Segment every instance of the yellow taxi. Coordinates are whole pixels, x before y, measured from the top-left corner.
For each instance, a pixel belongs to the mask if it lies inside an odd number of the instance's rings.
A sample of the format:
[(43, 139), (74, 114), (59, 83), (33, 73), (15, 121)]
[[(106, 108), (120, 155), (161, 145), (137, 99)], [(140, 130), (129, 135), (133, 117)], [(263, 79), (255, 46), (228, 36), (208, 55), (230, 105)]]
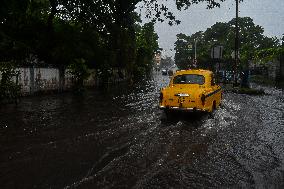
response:
[(206, 70), (197, 69), (193, 70), (187, 70), (177, 71), (171, 78), (169, 86), (165, 88), (161, 89), (160, 96), (160, 101), (159, 105), (160, 109), (164, 109), (165, 111), (172, 110), (198, 111), (211, 112), (215, 109), (220, 106), (221, 101), (222, 97), (222, 90), (220, 86), (215, 83), (214, 75), (212, 71)]

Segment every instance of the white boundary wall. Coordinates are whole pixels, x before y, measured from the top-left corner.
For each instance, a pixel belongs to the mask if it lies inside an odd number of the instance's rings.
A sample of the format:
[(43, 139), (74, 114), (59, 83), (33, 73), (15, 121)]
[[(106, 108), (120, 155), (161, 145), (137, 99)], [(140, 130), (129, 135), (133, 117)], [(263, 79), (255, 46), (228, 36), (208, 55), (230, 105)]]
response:
[[(64, 82), (64, 86), (60, 87), (60, 76), (59, 69), (57, 68), (38, 68), (29, 67), (25, 68), (18, 68), (17, 70), (19, 71), (18, 82), (21, 86), (21, 91), (23, 95), (29, 95), (40, 92), (44, 93), (47, 92), (52, 91), (67, 90), (72, 88), (73, 84), (73, 80), (71, 74), (67, 71), (69, 70), (65, 70)], [(91, 72), (90, 76), (84, 83), (85, 86), (95, 86), (99, 84), (100, 82), (96, 74), (96, 70), (92, 70), (89, 72)], [(119, 78), (118, 70), (113, 70), (113, 77), (108, 80), (112, 83), (117, 83), (122, 81), (126, 79), (127, 75), (125, 70), (121, 71), (125, 78)], [(0, 73), (0, 80), (1, 78), (1, 71)], [(14, 78), (15, 83), (16, 82), (16, 78)]]

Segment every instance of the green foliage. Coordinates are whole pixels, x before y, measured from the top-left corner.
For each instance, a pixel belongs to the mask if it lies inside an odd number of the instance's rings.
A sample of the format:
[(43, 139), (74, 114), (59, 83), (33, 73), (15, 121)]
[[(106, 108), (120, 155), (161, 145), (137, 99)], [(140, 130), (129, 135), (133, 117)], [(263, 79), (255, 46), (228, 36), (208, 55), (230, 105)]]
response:
[(177, 40), (175, 43), (175, 48), (176, 52), (175, 57), (175, 62), (177, 66), (181, 69), (185, 69), (189, 68), (189, 62), (191, 58), (192, 44), (190, 44), (189, 39), (189, 37), (184, 34), (177, 34)]
[(21, 88), (17, 81), (19, 74), (19, 73), (16, 69), (13, 63), (9, 62), (1, 62), (0, 65), (0, 73), (1, 77), (0, 84), (0, 102), (12, 102), (10, 101), (16, 102), (20, 96), (20, 90)]
[[(180, 23), (170, 11), (167, 7), (157, 0), (74, 0), (2, 0), (0, 8), (0, 61), (15, 61), (21, 63), (26, 63), (26, 59), (32, 54), (36, 56), (41, 61), (61, 67), (65, 67), (72, 63), (78, 57), (83, 57), (89, 67), (100, 68), (106, 63), (111, 67), (126, 68), (130, 71), (133, 71), (135, 66), (145, 68), (146, 72), (151, 68), (151, 60), (153, 52), (157, 49), (157, 36), (154, 32), (153, 24), (147, 24), (139, 29), (135, 23), (140, 21), (140, 18), (135, 11), (137, 8), (137, 4), (142, 3), (147, 10), (146, 15), (154, 21), (161, 21), (168, 20), (170, 25)], [(178, 9), (186, 9), (192, 4), (201, 2), (205, 2), (209, 8), (218, 7), (220, 2), (225, 0), (175, 0)]]
[(75, 85), (76, 89), (81, 90), (83, 87), (83, 82), (88, 78), (90, 74), (87, 66), (85, 60), (81, 58), (82, 59), (75, 59), (68, 67), (69, 72), (72, 76), (75, 81)]
[(283, 56), (284, 52), (284, 48), (283, 46), (281, 47), (275, 47), (264, 49), (259, 50), (255, 52), (255, 54), (254, 61), (264, 63), (275, 60), (275, 59), (279, 59), (282, 54)]
[(141, 79), (145, 78), (147, 73), (146, 70), (146, 68), (141, 66), (135, 66), (133, 70), (133, 78), (131, 78), (135, 81), (141, 81)]
[[(187, 57), (194, 57), (194, 43), (197, 39), (197, 53), (198, 65), (202, 67), (206, 67), (208, 62), (212, 62), (210, 55), (212, 47), (216, 45), (222, 45), (224, 49), (223, 55), (224, 61), (229, 62), (231, 58), (231, 55), (234, 50), (235, 46), (235, 19), (233, 19), (226, 23), (222, 23), (218, 22), (209, 28), (205, 31), (200, 31), (190, 36), (183, 34), (178, 34), (177, 37), (178, 38), (175, 44), (176, 53), (175, 58), (176, 63), (180, 68), (184, 68), (189, 65), (190, 61)], [(264, 31), (262, 27), (258, 25), (255, 25), (252, 19), (248, 17), (239, 18), (239, 25), (240, 29), (239, 33), (240, 39), (239, 47), (241, 63), (245, 64), (249, 61), (254, 59), (255, 53), (263, 49), (272, 48), (279, 46), (279, 41), (275, 38), (271, 38), (264, 36)], [(188, 45), (192, 45), (192, 49), (187, 49)]]
[(233, 92), (240, 94), (255, 95), (265, 95), (265, 91), (262, 89), (257, 89), (245, 88), (241, 87), (239, 88), (233, 88), (232, 91)]
[(153, 66), (153, 61), (154, 53), (159, 49), (158, 40), (158, 35), (155, 33), (154, 28), (154, 24), (151, 22), (145, 24), (141, 27), (137, 29), (136, 42), (137, 47), (136, 56), (136, 63), (134, 67), (134, 71), (133, 75), (138, 79), (145, 75), (151, 71)]
[(152, 58), (153, 53), (159, 48), (158, 43), (158, 35), (155, 33), (154, 28), (154, 23), (151, 22), (149, 23), (144, 24), (140, 30), (138, 30), (136, 40), (138, 49), (140, 48), (147, 52), (147, 56), (148, 55), (152, 56), (149, 58)]
[(104, 85), (108, 83), (110, 78), (114, 75), (113, 74), (112, 67), (108, 64), (103, 64), (102, 66), (101, 64), (100, 70), (99, 68), (97, 73), (99, 78), (102, 80), (103, 84)]

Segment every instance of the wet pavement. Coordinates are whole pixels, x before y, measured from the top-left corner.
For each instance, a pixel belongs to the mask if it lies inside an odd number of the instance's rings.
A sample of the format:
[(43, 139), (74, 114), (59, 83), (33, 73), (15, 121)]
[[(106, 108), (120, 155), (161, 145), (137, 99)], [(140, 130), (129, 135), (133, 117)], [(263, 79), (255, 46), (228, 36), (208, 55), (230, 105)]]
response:
[(98, 90), (90, 91), (81, 96), (69, 94), (24, 98), (18, 106), (5, 106), (0, 108), (0, 188), (49, 188), (162, 188), (284, 188), (284, 99), (283, 90), (265, 87), (266, 96), (252, 96), (229, 93), (225, 93), (222, 105), (213, 115), (201, 114), (189, 114), (175, 115), (169, 120), (158, 108), (159, 89), (169, 81), (168, 77), (157, 74), (150, 80), (133, 88), (121, 85), (102, 91)]

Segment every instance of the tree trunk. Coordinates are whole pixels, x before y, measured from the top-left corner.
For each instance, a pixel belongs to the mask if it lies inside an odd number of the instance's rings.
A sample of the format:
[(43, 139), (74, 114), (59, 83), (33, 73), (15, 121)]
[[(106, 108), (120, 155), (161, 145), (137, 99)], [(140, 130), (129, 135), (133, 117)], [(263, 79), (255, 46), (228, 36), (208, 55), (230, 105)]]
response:
[(58, 4), (57, 0), (49, 0), (51, 8), (51, 11), (48, 17), (47, 22), (47, 27), (48, 31), (52, 31), (53, 29), (53, 20), (57, 12), (57, 8)]
[(64, 66), (60, 66), (59, 69), (59, 92), (63, 92), (64, 91), (65, 83), (65, 67)]

